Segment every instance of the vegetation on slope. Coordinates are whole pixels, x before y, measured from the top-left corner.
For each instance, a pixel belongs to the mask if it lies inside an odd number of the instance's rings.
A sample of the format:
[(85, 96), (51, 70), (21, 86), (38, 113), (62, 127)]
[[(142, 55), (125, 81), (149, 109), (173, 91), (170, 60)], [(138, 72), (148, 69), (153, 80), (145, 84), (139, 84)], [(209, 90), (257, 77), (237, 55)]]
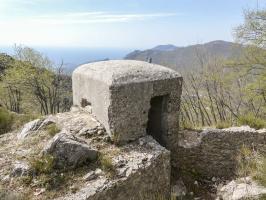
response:
[(9, 110), (18, 113), (51, 114), (52, 114), (69, 110), (72, 103), (71, 82), (71, 78), (63, 72), (63, 64), (57, 67), (46, 57), (40, 53), (30, 48), (18, 46), (14, 47), (15, 53), (14, 57), (9, 60), (8, 67), (2, 67), (4, 70), (0, 82), (0, 104)]
[(259, 11), (247, 11), (245, 14), (245, 20), (244, 24), (237, 27), (235, 33), (237, 41), (241, 42), (245, 47), (241, 56), (228, 60), (229, 59), (214, 58), (203, 50), (198, 49), (195, 53), (197, 55), (199, 67), (197, 71), (184, 73), (184, 81), (183, 94), (181, 110), (181, 121), (186, 127), (188, 123), (191, 126), (207, 126), (223, 124), (230, 125), (249, 125), (255, 128), (262, 128), (266, 126), (266, 59), (265, 43), (266, 39), (266, 10)]

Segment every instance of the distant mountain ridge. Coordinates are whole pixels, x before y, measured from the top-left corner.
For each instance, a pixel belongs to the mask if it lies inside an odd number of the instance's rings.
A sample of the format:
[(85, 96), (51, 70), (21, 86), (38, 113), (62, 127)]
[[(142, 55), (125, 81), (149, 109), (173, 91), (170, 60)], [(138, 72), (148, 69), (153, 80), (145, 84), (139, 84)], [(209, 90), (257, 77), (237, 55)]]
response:
[(165, 51), (172, 51), (177, 49), (178, 47), (174, 45), (169, 44), (167, 45), (159, 45), (153, 48), (152, 49), (152, 50)]
[(176, 70), (180, 70), (180, 69), (184, 70), (188, 69), (188, 70), (197, 68), (199, 65), (199, 57), (208, 57), (208, 59), (224, 58), (227, 59), (238, 57), (240, 56), (243, 50), (243, 46), (235, 43), (219, 40), (215, 40), (217, 41), (213, 41), (203, 44), (198, 44), (185, 47), (178, 47), (174, 45), (160, 45), (148, 50), (141, 51), (137, 50), (130, 53), (126, 55), (125, 59), (147, 61), (151, 59), (153, 63), (162, 65), (167, 66), (171, 68)]

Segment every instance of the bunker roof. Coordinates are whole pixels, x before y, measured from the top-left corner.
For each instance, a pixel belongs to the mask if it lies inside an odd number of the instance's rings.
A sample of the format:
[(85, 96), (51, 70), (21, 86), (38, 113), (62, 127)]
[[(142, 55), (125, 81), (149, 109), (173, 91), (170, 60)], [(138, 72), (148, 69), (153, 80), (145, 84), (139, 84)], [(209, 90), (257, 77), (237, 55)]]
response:
[(83, 65), (76, 69), (73, 74), (79, 74), (87, 77), (91, 79), (101, 81), (109, 85), (119, 85), (131, 83), (142, 82), (146, 82), (160, 80), (172, 79), (182, 77), (179, 73), (171, 69), (162, 66), (141, 61), (127, 60), (113, 60), (111, 61), (104, 61), (86, 64)]

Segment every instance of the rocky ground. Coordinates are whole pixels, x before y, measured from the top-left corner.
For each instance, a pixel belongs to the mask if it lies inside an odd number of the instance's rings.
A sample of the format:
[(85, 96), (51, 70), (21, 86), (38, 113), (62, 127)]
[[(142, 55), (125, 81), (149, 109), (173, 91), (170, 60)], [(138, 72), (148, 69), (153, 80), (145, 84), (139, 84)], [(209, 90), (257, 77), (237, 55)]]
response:
[[(266, 150), (266, 129), (255, 130), (246, 125), (241, 127), (232, 127), (223, 129), (205, 128), (202, 130), (183, 130), (179, 132), (178, 149), (177, 153), (178, 159), (174, 169), (180, 173), (176, 175), (182, 177), (182, 183), (186, 186), (183, 191), (184, 196), (189, 196), (193, 199), (221, 199), (228, 200), (251, 199), (266, 199), (265, 195), (266, 188), (260, 182), (265, 182), (252, 180), (251, 175), (264, 180), (265, 179), (265, 164), (260, 164), (265, 156)], [(257, 173), (264, 173), (260, 175)]]
[[(112, 143), (110, 138), (105, 132), (104, 128), (85, 110), (74, 109), (72, 112), (62, 113), (33, 121), (25, 125), (22, 130), (2, 135), (0, 139), (0, 199), (93, 199), (127, 199), (127, 197), (132, 197), (132, 199), (139, 199), (147, 195), (162, 194), (169, 193), (170, 183), (170, 153), (149, 136), (143, 137), (136, 141), (123, 146), (118, 146)], [(161, 174), (154, 176), (159, 169)]]
[[(249, 177), (231, 179), (218, 177), (220, 172), (234, 164), (230, 156), (243, 142), (255, 144), (263, 153), (265, 149), (265, 130), (256, 131), (247, 127), (218, 130), (191, 131), (179, 132), (179, 166), (184, 165), (187, 170), (176, 168), (171, 169), (170, 158), (170, 152), (160, 145), (150, 136), (146, 136), (125, 145), (119, 146), (113, 143), (103, 127), (90, 113), (90, 107), (83, 109), (73, 108), (71, 112), (61, 113), (34, 120), (26, 124), (19, 130), (9, 133), (0, 136), (0, 199), (26, 199), (45, 199), (72, 200), (76, 199), (103, 200), (124, 200), (128, 199), (163, 200), (168, 199), (167, 195), (172, 187), (172, 199), (213, 200), (232, 200), (265, 198), (266, 188), (257, 183)], [(210, 177), (199, 176), (194, 169), (201, 170)]]

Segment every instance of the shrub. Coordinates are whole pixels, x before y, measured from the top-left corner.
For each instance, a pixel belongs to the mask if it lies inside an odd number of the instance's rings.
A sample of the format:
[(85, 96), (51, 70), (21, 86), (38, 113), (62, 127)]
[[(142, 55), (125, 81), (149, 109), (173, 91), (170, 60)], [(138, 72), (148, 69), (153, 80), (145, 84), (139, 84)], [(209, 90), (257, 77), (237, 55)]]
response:
[(266, 157), (262, 156), (261, 155), (257, 161), (257, 167), (255, 171), (253, 172), (253, 176), (255, 180), (256, 180), (265, 187), (266, 187)]
[(249, 114), (241, 116), (240, 116), (238, 120), (238, 124), (241, 125), (248, 125), (253, 128), (258, 129), (260, 129), (266, 127), (266, 121), (260, 118), (255, 117), (253, 114)]
[(243, 177), (245, 177), (250, 176), (256, 180), (265, 187), (266, 187), (266, 157), (253, 150), (253, 151), (243, 146), (240, 151), (240, 153), (237, 158), (238, 164), (238, 168), (237, 173), (238, 171), (238, 176)]
[(53, 137), (54, 136), (61, 131), (57, 126), (56, 124), (51, 124), (47, 126), (46, 129), (47, 130), (49, 135)]
[(31, 167), (37, 175), (42, 174), (48, 174), (52, 173), (52, 172), (54, 168), (54, 157), (50, 155), (46, 155), (39, 158), (34, 158), (30, 160), (30, 163)]
[(112, 139), (112, 142), (118, 146), (122, 144), (120, 144), (121, 135), (118, 133), (114, 133), (112, 136), (111, 141)]
[(181, 129), (194, 130), (195, 130), (195, 128), (193, 124), (191, 122), (187, 121), (181, 121), (180, 124)]
[(40, 187), (43, 187), (47, 189), (48, 190), (54, 190), (58, 188), (63, 185), (66, 181), (66, 178), (64, 174), (63, 173), (59, 173), (55, 172), (54, 173), (47, 175), (48, 174), (43, 174), (38, 177), (38, 184), (36, 184)]
[(237, 163), (238, 161), (237, 170), (237, 175), (240, 177), (246, 177), (251, 175), (252, 172), (256, 170), (257, 166), (257, 160), (256, 162), (257, 157), (256, 152), (252, 151), (248, 148), (244, 146), (240, 149), (239, 155), (237, 157)]
[(13, 119), (13, 115), (5, 109), (0, 107), (0, 134), (2, 134), (6, 133), (12, 129)]
[(101, 166), (102, 170), (103, 170), (109, 174), (110, 176), (114, 176), (116, 171), (114, 166), (112, 162), (112, 158), (108, 156), (102, 155), (100, 155), (99, 158), (99, 162)]
[(218, 129), (222, 129), (230, 127), (232, 125), (231, 122), (227, 121), (219, 121), (218, 123), (217, 121), (216, 128)]
[(15, 129), (18, 129), (19, 128), (28, 122), (32, 121), (33, 120), (38, 118), (39, 116), (34, 115), (30, 114), (18, 114), (14, 113), (13, 116), (13, 123), (12, 127)]

